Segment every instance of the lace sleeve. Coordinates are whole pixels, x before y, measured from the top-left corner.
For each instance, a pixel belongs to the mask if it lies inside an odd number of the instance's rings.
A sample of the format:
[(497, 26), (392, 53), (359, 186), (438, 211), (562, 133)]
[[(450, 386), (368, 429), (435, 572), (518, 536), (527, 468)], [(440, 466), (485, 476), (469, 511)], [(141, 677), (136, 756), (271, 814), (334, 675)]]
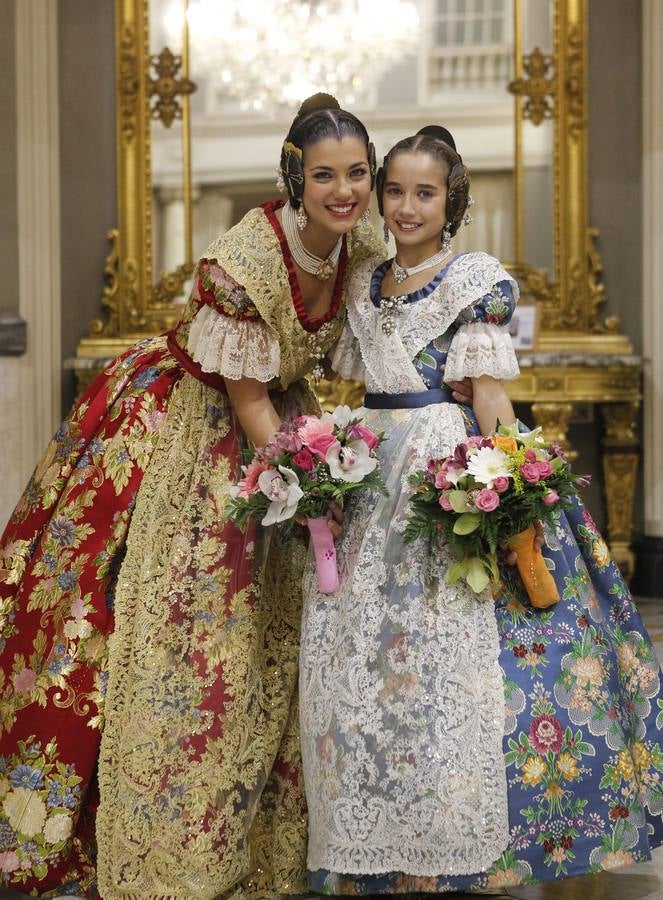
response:
[(330, 353), (331, 365), (333, 370), (343, 378), (365, 382), (366, 376), (366, 370), (362, 359), (358, 341), (355, 337), (347, 320), (340, 337), (335, 346)]
[(510, 336), (506, 328), (484, 321), (478, 321), (462, 325), (454, 336), (448, 353), (443, 381), (460, 380), (466, 377), (477, 377), (488, 375), (500, 380), (510, 380), (519, 376), (519, 367)]
[(207, 304), (199, 309), (191, 325), (187, 346), (187, 350), (192, 359), (199, 364), (204, 372), (214, 372), (233, 380), (248, 377), (267, 383), (280, 374), (280, 345), (263, 319), (230, 317)]

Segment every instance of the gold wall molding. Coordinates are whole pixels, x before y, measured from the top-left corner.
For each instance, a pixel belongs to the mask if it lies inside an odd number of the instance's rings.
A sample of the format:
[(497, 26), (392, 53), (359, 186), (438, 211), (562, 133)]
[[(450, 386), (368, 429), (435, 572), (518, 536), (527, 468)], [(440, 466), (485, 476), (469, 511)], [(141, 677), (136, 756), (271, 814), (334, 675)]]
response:
[(544, 54), (539, 47), (534, 47), (531, 53), (523, 57), (523, 68), (528, 78), (518, 77), (508, 84), (508, 90), (515, 95), (525, 98), (522, 110), (522, 116), (538, 126), (546, 119), (552, 118), (554, 113), (555, 87), (554, 77), (550, 74), (554, 61), (553, 56)]
[(169, 48), (165, 47), (159, 54), (150, 56), (150, 65), (155, 70), (156, 79), (148, 75), (147, 81), (149, 98), (156, 97), (150, 108), (151, 119), (160, 119), (164, 126), (169, 128), (175, 119), (183, 119), (183, 109), (178, 97), (183, 96), (190, 96), (198, 87), (187, 77), (178, 77), (183, 61), (182, 56), (175, 56)]

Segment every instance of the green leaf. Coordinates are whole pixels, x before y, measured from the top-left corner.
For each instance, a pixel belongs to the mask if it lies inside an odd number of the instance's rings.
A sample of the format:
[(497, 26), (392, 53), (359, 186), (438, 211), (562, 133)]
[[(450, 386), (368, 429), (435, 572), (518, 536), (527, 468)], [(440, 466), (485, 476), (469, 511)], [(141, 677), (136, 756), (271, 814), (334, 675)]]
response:
[(468, 560), (465, 559), (450, 566), (447, 572), (446, 580), (451, 585), (466, 575), (468, 568)]
[(480, 515), (476, 513), (463, 513), (455, 523), (453, 529), (454, 533), (460, 535), (466, 535), (472, 533), (479, 527), (481, 519)]
[(454, 491), (450, 491), (448, 497), (454, 511), (459, 513), (463, 513), (467, 512), (467, 491), (455, 490)]
[(466, 581), (475, 593), (480, 593), (487, 585), (489, 581), (489, 575), (480, 559), (473, 557), (468, 562), (468, 569), (466, 577)]

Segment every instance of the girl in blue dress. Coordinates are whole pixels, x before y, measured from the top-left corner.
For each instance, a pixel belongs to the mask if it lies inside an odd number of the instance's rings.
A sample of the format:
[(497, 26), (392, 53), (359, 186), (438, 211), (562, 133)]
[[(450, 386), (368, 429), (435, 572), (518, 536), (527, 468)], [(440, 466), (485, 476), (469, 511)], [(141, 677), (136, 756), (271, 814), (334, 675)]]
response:
[[(497, 593), (474, 594), (464, 583), (446, 584), (450, 555), (446, 547), (403, 543), (410, 474), (429, 458), (447, 455), (468, 435), (490, 433), (497, 421), (515, 421), (502, 381), (518, 375), (518, 366), (506, 328), (518, 296), (517, 284), (495, 259), (483, 253), (452, 254), (450, 242), (467, 211), (469, 178), (449, 132), (432, 125), (393, 147), (378, 178), (378, 200), (398, 250), (393, 261), (368, 260), (354, 275), (346, 326), (333, 360), (339, 373), (366, 383), (367, 425), (390, 436), (379, 452), (389, 496), (358, 496), (348, 508), (338, 554), (341, 587), (334, 596), (319, 594), (313, 569), (306, 578), (301, 655), (300, 696), (304, 770), (310, 819), (308, 862), (312, 889), (321, 893), (358, 894), (497, 890), (609, 869), (644, 860), (663, 838), (662, 746), (663, 694), (655, 652), (622, 578), (589, 514), (578, 499), (545, 530), (544, 556), (559, 588), (560, 602), (546, 610), (534, 610), (515, 570), (505, 566)], [(452, 402), (447, 381), (472, 377), (475, 412)]]

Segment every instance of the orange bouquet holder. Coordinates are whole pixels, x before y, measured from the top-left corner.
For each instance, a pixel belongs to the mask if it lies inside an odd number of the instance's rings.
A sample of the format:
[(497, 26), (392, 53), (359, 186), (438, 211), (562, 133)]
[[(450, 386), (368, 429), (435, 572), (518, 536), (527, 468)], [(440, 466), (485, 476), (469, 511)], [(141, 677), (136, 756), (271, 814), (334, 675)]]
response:
[(556, 584), (546, 565), (540, 550), (535, 549), (534, 542), (536, 536), (535, 527), (531, 526), (510, 539), (507, 545), (507, 549), (516, 553), (517, 557), (516, 565), (533, 607), (544, 609), (559, 601), (560, 597)]

